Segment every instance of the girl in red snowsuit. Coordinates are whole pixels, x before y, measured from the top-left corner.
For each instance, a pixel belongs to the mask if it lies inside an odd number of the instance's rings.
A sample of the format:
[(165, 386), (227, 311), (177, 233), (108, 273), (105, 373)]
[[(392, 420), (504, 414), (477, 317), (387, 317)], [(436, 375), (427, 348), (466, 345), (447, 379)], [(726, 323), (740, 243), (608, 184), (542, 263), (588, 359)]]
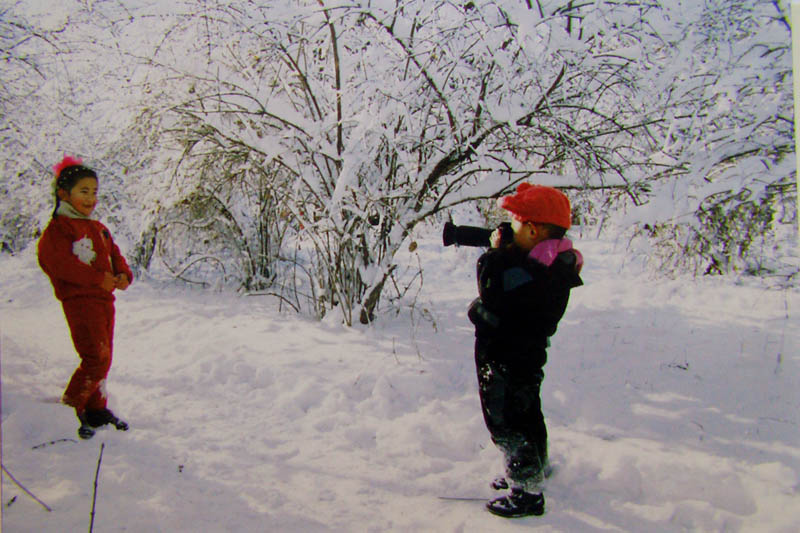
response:
[(82, 161), (66, 156), (54, 169), (56, 176), (56, 207), (51, 220), (38, 242), (38, 257), (40, 266), (50, 279), (57, 299), (61, 301), (75, 348), (81, 360), (62, 397), (62, 402), (75, 408), (82, 427), (78, 430), (80, 438), (89, 438), (94, 435), (94, 428), (111, 423), (118, 429), (125, 430), (129, 427), (108, 409), (105, 382), (112, 361), (115, 289), (126, 290), (133, 278), (131, 270), (105, 226), (90, 216), (96, 206), (98, 181), (95, 171), (81, 165)]

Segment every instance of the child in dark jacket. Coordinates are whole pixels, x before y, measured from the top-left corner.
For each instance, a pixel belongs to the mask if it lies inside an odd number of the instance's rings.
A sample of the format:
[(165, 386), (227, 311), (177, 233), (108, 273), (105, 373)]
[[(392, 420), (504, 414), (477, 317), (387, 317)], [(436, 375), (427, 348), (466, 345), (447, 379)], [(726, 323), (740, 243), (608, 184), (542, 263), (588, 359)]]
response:
[(56, 207), (51, 220), (38, 242), (38, 257), (40, 266), (51, 280), (56, 298), (61, 301), (75, 348), (81, 360), (62, 397), (62, 402), (75, 408), (80, 424), (78, 435), (86, 440), (94, 435), (96, 427), (112, 423), (117, 429), (128, 430), (128, 424), (119, 419), (108, 409), (105, 383), (112, 361), (115, 289), (126, 290), (133, 278), (132, 272), (106, 227), (90, 217), (97, 203), (98, 178), (94, 171), (82, 165), (82, 160), (65, 156), (61, 163), (54, 166), (56, 177)]
[(476, 330), (475, 355), (482, 411), (493, 441), (505, 455), (506, 477), (497, 479), (491, 485), (497, 489), (511, 488), (509, 494), (491, 501), (486, 506), (491, 512), (504, 516), (520, 516), (544, 513), (544, 499), (542, 493), (534, 493), (535, 488), (543, 479), (548, 466), (547, 431), (541, 408), (540, 389), (549, 341), (566, 309), (571, 289), (582, 284), (579, 274), (583, 261), (581, 255), (564, 236), (571, 223), (570, 204), (565, 195), (554, 188), (522, 183), (514, 195), (501, 198), (497, 204), (512, 215), (513, 239), (496, 231), (492, 235), (492, 247), (477, 260), (477, 273), (480, 297), (471, 304), (468, 315)]

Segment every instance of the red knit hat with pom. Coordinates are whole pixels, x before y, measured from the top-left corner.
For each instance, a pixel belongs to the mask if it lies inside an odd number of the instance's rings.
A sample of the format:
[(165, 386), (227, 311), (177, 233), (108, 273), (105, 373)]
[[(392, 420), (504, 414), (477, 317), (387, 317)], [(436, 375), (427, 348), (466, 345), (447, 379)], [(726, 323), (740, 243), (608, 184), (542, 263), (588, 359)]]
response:
[(497, 203), (499, 207), (508, 211), (517, 218), (527, 222), (548, 223), (568, 230), (571, 225), (571, 208), (568, 198), (563, 193), (552, 187), (522, 183), (517, 187), (516, 194), (499, 198)]

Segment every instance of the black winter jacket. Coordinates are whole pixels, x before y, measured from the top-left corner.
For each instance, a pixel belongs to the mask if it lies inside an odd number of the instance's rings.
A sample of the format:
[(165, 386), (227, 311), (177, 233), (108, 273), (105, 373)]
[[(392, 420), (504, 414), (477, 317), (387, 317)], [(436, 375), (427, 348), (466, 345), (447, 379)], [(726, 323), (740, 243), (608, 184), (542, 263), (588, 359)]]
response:
[(478, 288), (480, 296), (471, 304), (468, 315), (476, 330), (476, 336), (483, 344), (491, 359), (511, 365), (529, 367), (541, 367), (545, 364), (548, 338), (554, 334), (567, 306), (570, 290), (583, 284), (578, 274), (577, 258), (572, 250), (560, 253), (550, 267), (529, 258), (525, 251), (513, 245), (488, 250), (477, 261)]

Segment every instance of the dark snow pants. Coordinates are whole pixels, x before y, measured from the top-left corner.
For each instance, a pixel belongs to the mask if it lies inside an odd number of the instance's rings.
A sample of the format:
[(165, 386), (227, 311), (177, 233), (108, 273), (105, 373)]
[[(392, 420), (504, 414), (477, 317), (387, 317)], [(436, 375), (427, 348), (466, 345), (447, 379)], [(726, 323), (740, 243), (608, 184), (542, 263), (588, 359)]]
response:
[(485, 422), (493, 441), (504, 454), (506, 462), (506, 474), (514, 486), (522, 486), (541, 481), (547, 461), (547, 431), (541, 407), (540, 388), (544, 375), (541, 367), (509, 362), (493, 356), (491, 342), (477, 338), (475, 346), (475, 356), (480, 398)]
[(107, 395), (105, 389), (105, 381), (111, 365), (112, 359), (114, 320), (115, 311), (113, 302), (98, 299), (78, 298), (63, 302), (63, 308), (75, 348), (81, 359), (79, 367), (75, 370), (62, 398), (62, 402), (75, 408), (78, 413), (88, 410), (100, 410), (107, 407)]

